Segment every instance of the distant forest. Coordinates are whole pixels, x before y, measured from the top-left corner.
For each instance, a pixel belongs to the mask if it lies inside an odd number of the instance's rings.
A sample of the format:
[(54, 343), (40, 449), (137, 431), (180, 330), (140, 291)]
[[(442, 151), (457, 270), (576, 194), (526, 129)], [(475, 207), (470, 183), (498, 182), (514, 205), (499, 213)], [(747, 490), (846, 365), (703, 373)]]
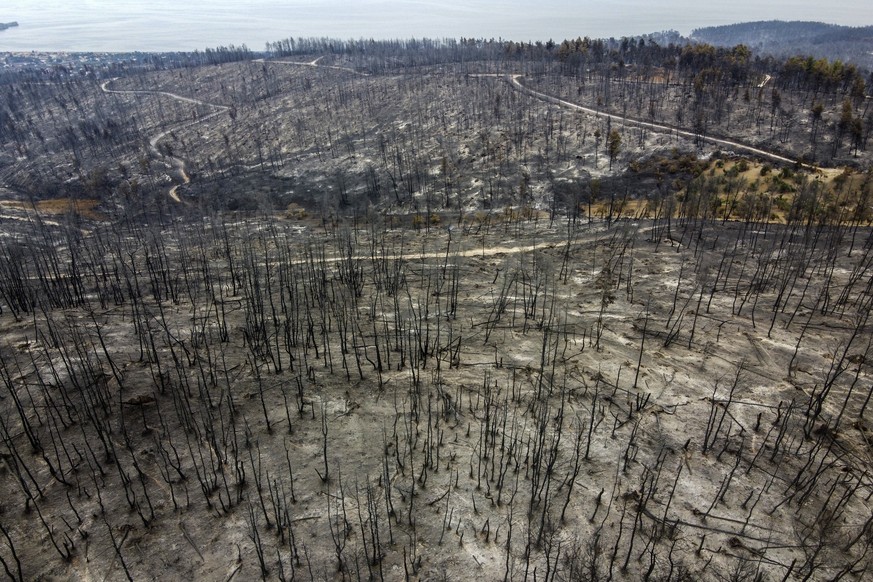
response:
[(802, 53), (818, 58), (824, 58), (852, 63), (868, 68), (873, 68), (873, 26), (852, 27), (805, 21), (760, 21), (695, 29), (689, 37), (693, 41), (708, 43), (717, 46), (733, 46), (739, 44), (746, 45), (757, 53), (779, 56), (788, 56)]

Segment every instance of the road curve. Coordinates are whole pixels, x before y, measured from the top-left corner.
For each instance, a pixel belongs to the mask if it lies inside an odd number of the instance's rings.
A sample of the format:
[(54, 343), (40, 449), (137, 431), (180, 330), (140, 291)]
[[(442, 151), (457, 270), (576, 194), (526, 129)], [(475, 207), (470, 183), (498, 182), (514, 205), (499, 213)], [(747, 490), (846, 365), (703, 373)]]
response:
[(351, 68), (332, 65), (322, 65), (318, 63), (323, 57), (322, 56), (308, 62), (291, 61), (275, 60), (257, 59), (252, 62), (271, 64), (279, 64), (300, 66), (318, 68), (330, 69), (353, 73), (355, 75), (367, 77), (368, 73), (361, 72)]
[(195, 105), (207, 106), (216, 110), (213, 112), (188, 122), (183, 123), (158, 133), (149, 139), (149, 148), (153, 155), (165, 161), (168, 165), (177, 169), (179, 175), (180, 183), (173, 185), (168, 192), (168, 196), (176, 203), (184, 203), (178, 195), (178, 188), (191, 182), (187, 172), (184, 160), (176, 156), (162, 152), (158, 147), (159, 142), (168, 135), (176, 131), (190, 127), (196, 124), (204, 122), (229, 110), (228, 106), (220, 105), (176, 94), (171, 92), (155, 90), (114, 90), (109, 88), (109, 84), (118, 79), (117, 77), (102, 83), (100, 87), (104, 93), (111, 94), (156, 95), (162, 95), (178, 101)]
[[(187, 172), (184, 160), (176, 156), (163, 153), (158, 147), (159, 142), (168, 135), (174, 132), (206, 121), (228, 111), (230, 107), (193, 98), (166, 91), (156, 90), (112, 90), (108, 86), (119, 78), (116, 77), (103, 82), (100, 86), (102, 91), (107, 94), (152, 95), (162, 95), (186, 103), (210, 107), (216, 110), (192, 121), (180, 124), (156, 134), (149, 139), (149, 148), (154, 156), (165, 161), (168, 165), (177, 169), (179, 176), (180, 183), (174, 184), (168, 192), (168, 196), (177, 203), (184, 203), (178, 195), (179, 186), (190, 184), (190, 178)], [(320, 57), (308, 62), (282, 61), (268, 61), (264, 59), (257, 59), (252, 62), (303, 66), (332, 69), (352, 73), (359, 76), (369, 76), (368, 73), (360, 72), (350, 68), (331, 65), (322, 65), (318, 62), (324, 57)]]
[[(624, 125), (643, 128), (660, 133), (667, 133), (723, 146), (753, 154), (783, 163), (794, 164), (801, 163), (797, 160), (731, 140), (705, 136), (689, 131), (669, 126), (627, 117), (622, 117), (573, 103), (526, 87), (520, 80), (525, 75), (517, 74), (504, 75), (500, 74), (473, 75), (475, 76), (508, 77), (513, 87), (521, 92), (541, 100), (571, 109), (580, 111)], [(800, 164), (805, 168), (817, 170), (816, 166), (805, 164)]]

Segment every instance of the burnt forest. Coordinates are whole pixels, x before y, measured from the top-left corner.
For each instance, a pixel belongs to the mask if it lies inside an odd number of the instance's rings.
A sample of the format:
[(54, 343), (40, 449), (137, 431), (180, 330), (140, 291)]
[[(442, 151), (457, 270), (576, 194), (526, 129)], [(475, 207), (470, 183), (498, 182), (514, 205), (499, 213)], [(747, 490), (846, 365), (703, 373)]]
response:
[(864, 64), (798, 52), (774, 56), (747, 44), (717, 45), (663, 33), (641, 37), (520, 43), (490, 39), (347, 40), (289, 37), (256, 51), (232, 45), (193, 53), (0, 54), (0, 573), (12, 580), (296, 580), (751, 581), (865, 580), (873, 576), (873, 142), (872, 76)]

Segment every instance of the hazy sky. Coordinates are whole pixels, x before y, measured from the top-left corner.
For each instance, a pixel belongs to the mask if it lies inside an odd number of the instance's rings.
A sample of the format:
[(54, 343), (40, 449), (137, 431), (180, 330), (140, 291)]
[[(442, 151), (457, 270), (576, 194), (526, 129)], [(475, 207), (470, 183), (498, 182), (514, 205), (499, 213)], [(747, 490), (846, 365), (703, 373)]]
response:
[(245, 44), (260, 51), (266, 42), (293, 36), (327, 36), (344, 38), (477, 37), (529, 40), (560, 39), (579, 36), (616, 37), (673, 29), (685, 34), (698, 27), (756, 20), (813, 20), (857, 26), (873, 24), (873, 4), (870, 0), (790, 1), (736, 0), (710, 3), (699, 0), (501, 0), (152, 0), (0, 0), (0, 21), (18, 20), (20, 28), (0, 32), (0, 50), (160, 50), (201, 48), (223, 44)]

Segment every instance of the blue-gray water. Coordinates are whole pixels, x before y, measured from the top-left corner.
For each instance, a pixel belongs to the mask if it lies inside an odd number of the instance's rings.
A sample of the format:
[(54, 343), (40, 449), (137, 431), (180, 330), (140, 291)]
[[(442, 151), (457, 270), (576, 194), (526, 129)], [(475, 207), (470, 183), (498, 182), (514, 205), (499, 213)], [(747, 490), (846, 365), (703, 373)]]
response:
[(673, 29), (685, 34), (698, 27), (756, 20), (813, 20), (858, 26), (873, 24), (873, 2), (854, 0), (768, 2), (741, 0), (711, 4), (697, 0), (527, 0), (361, 0), (344, 2), (337, 0), (151, 0), (146, 2), (125, 0), (0, 0), (0, 22), (19, 21), (20, 27), (0, 32), (0, 51), (146, 51), (189, 50), (233, 44), (261, 51), (266, 43), (292, 36), (350, 38), (469, 37), (500, 38), (524, 41), (571, 38), (579, 36), (616, 37)]

